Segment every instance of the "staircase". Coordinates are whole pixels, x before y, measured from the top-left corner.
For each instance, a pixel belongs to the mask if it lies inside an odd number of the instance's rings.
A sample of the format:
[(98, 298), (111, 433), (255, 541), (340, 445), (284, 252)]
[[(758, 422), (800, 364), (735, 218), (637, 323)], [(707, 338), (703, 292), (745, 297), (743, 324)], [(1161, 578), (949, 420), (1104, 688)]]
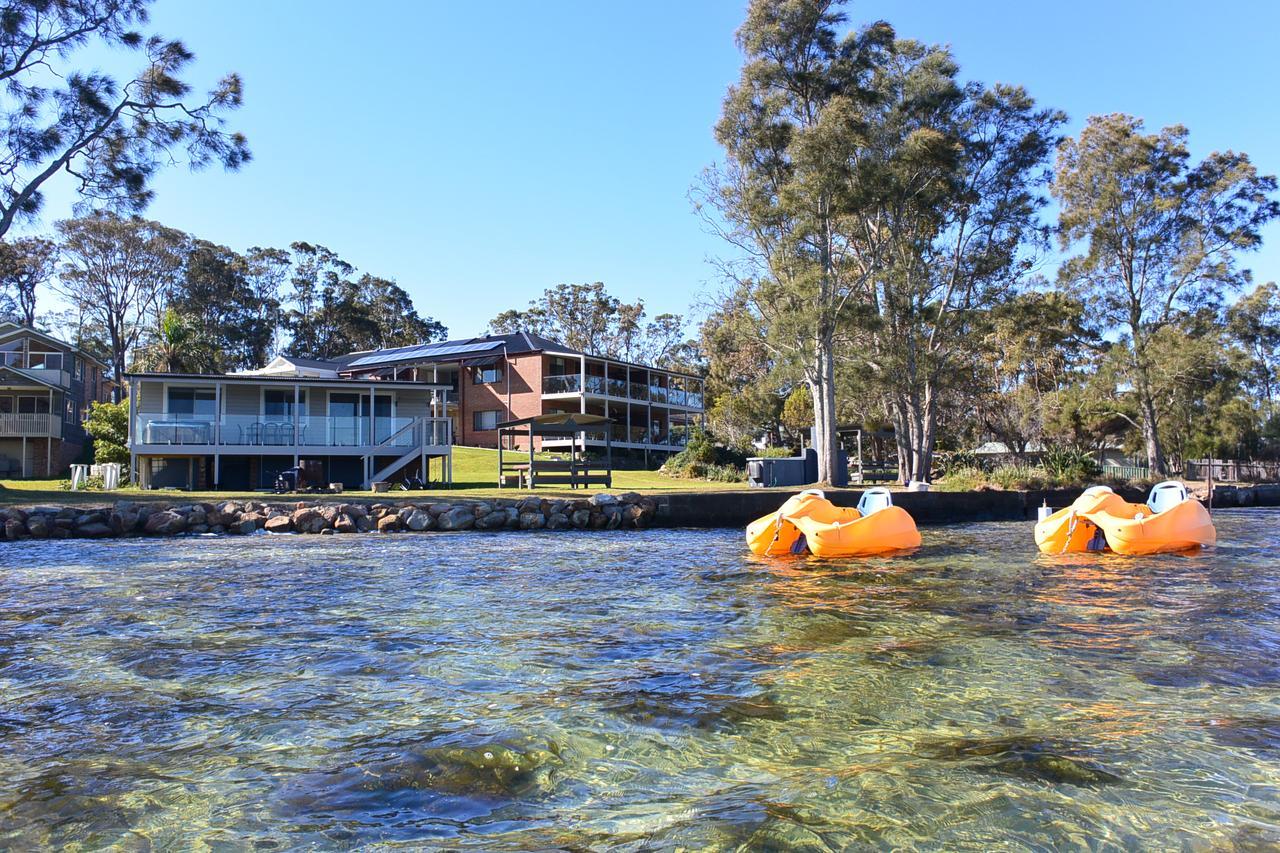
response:
[[(385, 455), (385, 451), (399, 452), (398, 456), (391, 462), (375, 472), (364, 482), (363, 489), (370, 490), (373, 482), (382, 481), (398, 471), (422, 454), (425, 447), (438, 444), (450, 445), (450, 439), (447, 420), (443, 425), (445, 427), (443, 437), (439, 433), (440, 424), (435, 423), (435, 418), (430, 425), (427, 418), (416, 418), (411, 422), (388, 436), (376, 445), (373, 452), (364, 456), (366, 470), (372, 467), (373, 461), (379, 455)], [(383, 449), (384, 453), (379, 453), (377, 449)]]

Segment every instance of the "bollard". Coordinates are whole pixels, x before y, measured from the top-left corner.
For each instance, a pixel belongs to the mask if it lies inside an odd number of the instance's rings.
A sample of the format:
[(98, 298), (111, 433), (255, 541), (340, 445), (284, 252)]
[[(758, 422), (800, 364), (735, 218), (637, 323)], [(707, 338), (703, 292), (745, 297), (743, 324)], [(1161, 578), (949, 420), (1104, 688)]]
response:
[(1037, 523), (1042, 522), (1052, 515), (1054, 511), (1053, 508), (1049, 507), (1046, 500), (1037, 510)]

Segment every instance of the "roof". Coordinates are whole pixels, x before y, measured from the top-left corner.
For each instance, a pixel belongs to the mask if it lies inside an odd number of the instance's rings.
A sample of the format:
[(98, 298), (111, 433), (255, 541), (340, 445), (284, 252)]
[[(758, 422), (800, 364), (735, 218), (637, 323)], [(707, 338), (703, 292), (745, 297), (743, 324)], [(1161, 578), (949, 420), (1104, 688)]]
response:
[(77, 346), (52, 335), (22, 324), (4, 320), (0, 325), (0, 338), (7, 337), (12, 334), (23, 333), (36, 337), (72, 351), (77, 354), (105, 368), (109, 366), (106, 362)]
[(580, 413), (550, 413), (504, 422), (497, 425), (499, 430), (528, 426), (532, 434), (571, 434), (615, 423), (612, 419), (599, 415)]
[(130, 372), (124, 375), (130, 379), (169, 381), (221, 381), (230, 383), (304, 385), (352, 386), (367, 390), (371, 385), (381, 389), (411, 389), (416, 390), (451, 389), (451, 385), (407, 381), (373, 380), (348, 377), (313, 377), (286, 375), (270, 375), (198, 373)]
[(589, 358), (621, 365), (630, 365), (696, 379), (701, 377), (688, 372), (625, 361), (621, 359), (587, 353), (542, 336), (524, 330), (507, 334), (478, 336), (471, 338), (352, 353), (340, 357), (342, 364), (338, 369), (344, 371), (409, 363), (441, 363), (467, 360), (468, 355), (480, 358), (496, 354), (499, 350), (508, 355), (519, 355), (538, 352)]

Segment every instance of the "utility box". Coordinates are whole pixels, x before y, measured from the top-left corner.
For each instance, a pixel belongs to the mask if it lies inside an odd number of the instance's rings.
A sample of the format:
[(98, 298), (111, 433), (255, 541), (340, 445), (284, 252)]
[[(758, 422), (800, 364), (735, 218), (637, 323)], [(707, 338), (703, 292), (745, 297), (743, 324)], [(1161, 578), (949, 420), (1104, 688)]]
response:
[[(816, 451), (809, 447), (801, 456), (780, 458), (754, 457), (747, 460), (748, 485), (755, 488), (801, 486), (816, 482), (818, 478), (818, 467)], [(833, 485), (842, 486), (847, 484), (847, 457), (841, 450), (834, 477), (842, 481), (833, 483)]]

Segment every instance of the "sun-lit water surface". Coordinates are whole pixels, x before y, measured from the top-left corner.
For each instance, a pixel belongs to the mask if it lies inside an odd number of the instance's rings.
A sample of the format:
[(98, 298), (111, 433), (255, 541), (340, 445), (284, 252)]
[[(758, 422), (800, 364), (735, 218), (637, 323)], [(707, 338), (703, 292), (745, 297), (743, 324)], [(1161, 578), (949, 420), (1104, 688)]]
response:
[(1036, 556), (1028, 523), (926, 528), (924, 549), (907, 558), (808, 563), (750, 558), (737, 531), (214, 538), (0, 545), (0, 848), (189, 849), (395, 846), (488, 849), (1116, 849), (1267, 849), (1280, 839), (1280, 512), (1219, 512), (1220, 548), (1191, 557)]

